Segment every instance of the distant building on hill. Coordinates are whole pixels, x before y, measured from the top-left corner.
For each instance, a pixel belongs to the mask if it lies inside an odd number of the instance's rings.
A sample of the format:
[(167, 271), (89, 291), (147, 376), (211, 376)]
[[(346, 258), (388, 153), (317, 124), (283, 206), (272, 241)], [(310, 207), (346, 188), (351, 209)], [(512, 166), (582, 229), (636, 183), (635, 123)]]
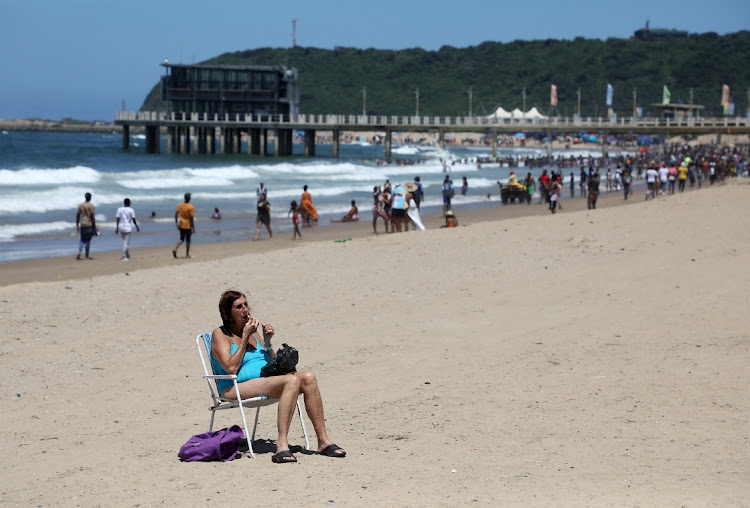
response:
[(169, 103), (170, 111), (186, 113), (230, 114), (281, 115), (295, 117), (299, 112), (299, 88), (298, 73), (296, 69), (281, 66), (187, 65), (162, 63), (167, 71), (161, 80), (161, 98)]
[(650, 41), (672, 39), (684, 39), (688, 37), (688, 32), (674, 29), (659, 29), (661, 28), (651, 29), (649, 26), (649, 22), (647, 19), (645, 27), (634, 32), (634, 38), (645, 41)]

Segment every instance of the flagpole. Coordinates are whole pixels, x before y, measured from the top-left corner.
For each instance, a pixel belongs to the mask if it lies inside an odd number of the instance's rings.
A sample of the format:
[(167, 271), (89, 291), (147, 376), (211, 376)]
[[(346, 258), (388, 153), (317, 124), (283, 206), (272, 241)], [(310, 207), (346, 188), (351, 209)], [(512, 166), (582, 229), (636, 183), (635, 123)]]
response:
[(634, 87), (633, 94), (633, 117), (636, 118), (637, 116), (637, 88)]

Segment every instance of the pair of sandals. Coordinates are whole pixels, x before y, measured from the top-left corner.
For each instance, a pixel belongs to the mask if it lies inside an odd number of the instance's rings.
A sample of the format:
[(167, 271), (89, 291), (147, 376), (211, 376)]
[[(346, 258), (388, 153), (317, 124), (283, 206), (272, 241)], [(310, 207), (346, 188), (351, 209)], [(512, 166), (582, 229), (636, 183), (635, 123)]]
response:
[[(293, 463), (298, 462), (290, 450), (285, 450), (272, 455), (272, 463)], [(342, 458), (346, 456), (346, 452), (341, 448), (335, 444), (331, 444), (316, 454), (332, 457)]]

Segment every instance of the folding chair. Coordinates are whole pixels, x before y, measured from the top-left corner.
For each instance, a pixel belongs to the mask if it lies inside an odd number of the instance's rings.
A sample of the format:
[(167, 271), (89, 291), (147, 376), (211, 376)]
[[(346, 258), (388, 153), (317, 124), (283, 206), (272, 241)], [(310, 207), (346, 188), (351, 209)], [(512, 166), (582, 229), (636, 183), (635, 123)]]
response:
[[(210, 360), (211, 356), (212, 332), (209, 333), (199, 334), (196, 338), (196, 343), (204, 372), (204, 378), (207, 382), (213, 401), (213, 406), (209, 407), (211, 418), (209, 432), (213, 430), (214, 419), (216, 411), (235, 408), (239, 408), (248, 445), (251, 456), (255, 458), (252, 446), (256, 432), (260, 407), (279, 403), (279, 398), (260, 396), (242, 400), (241, 401), (228, 399), (220, 396), (217, 379), (231, 379), (235, 388), (235, 393), (239, 393), (236, 375), (220, 375), (216, 373)], [(252, 436), (249, 433), (245, 415), (244, 408), (257, 408)], [(310, 450), (308, 437), (304, 420), (302, 416), (299, 400), (296, 401), (297, 410), (304, 435), (306, 449)], [(209, 361), (207, 362), (204, 356), (204, 349), (207, 354)]]

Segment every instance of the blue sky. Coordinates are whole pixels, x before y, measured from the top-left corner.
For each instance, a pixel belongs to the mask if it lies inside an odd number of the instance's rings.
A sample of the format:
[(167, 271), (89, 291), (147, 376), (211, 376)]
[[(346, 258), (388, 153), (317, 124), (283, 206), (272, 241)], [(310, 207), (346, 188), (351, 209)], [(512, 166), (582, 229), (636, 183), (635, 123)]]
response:
[[(111, 121), (124, 102), (127, 110), (138, 110), (150, 88), (160, 79), (164, 57), (173, 63), (194, 63), (228, 52), (265, 47), (292, 47), (292, 18), (297, 18), (296, 45), (330, 49), (336, 46), (385, 49), (422, 48), (434, 51), (442, 46), (467, 47), (487, 41), (508, 42), (519, 39), (628, 38), (649, 19), (651, 28), (676, 28), (694, 33), (713, 32), (723, 34), (750, 29), (750, 0), (584, 0), (572, 1), (440, 0), (314, 1), (197, 0), (0, 0), (0, 118), (42, 118), (56, 120), (66, 117)], [(738, 55), (738, 64), (747, 61), (748, 55)]]

